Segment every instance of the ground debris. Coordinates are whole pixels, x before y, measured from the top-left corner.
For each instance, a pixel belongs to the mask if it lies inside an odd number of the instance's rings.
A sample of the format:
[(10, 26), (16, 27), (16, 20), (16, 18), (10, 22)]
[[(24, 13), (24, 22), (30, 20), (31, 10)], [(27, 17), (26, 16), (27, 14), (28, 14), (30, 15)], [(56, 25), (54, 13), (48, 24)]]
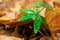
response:
[(25, 40), (22, 38), (14, 37), (12, 36), (0, 35), (0, 40)]

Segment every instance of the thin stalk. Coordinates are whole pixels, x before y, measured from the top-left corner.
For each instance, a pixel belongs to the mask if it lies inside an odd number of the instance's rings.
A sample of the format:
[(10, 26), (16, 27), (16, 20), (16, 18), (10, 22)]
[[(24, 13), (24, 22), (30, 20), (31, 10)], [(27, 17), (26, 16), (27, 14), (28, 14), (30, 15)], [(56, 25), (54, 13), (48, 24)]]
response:
[(46, 37), (40, 30), (39, 32), (42, 36)]
[(44, 27), (43, 29), (45, 32), (47, 36), (49, 36)]
[[(48, 26), (47, 24), (47, 27), (45, 27), (47, 30), (51, 32)], [(51, 33), (52, 39), (54, 39), (52, 35), (52, 33)]]
[(39, 11), (41, 12), (44, 8), (44, 7)]
[(44, 37), (50, 40), (50, 38), (46, 36), (40, 31), (38, 32)]
[(37, 12), (38, 15), (44, 8), (44, 7), (40, 10), (39, 11), (37, 7), (36, 9), (35, 7), (36, 11), (38, 10), (38, 14)]

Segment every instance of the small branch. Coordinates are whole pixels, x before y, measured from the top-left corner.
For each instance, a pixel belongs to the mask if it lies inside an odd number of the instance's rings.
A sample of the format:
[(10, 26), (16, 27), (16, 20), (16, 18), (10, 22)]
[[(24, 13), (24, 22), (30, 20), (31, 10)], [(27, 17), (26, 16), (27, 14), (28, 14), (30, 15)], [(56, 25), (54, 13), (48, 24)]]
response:
[(40, 30), (39, 32), (42, 36), (46, 37)]
[(46, 36), (40, 31), (39, 31), (42, 36), (50, 40), (50, 38)]
[(44, 8), (44, 7), (39, 11), (41, 12)]
[(33, 21), (33, 19), (29, 19), (29, 20), (18, 22), (14, 20), (15, 21), (9, 22), (4, 23), (2, 24), (9, 25), (11, 29), (12, 28), (15, 26), (20, 26), (32, 23)]
[(49, 36), (44, 27), (43, 28), (43, 29), (45, 32), (47, 36)]

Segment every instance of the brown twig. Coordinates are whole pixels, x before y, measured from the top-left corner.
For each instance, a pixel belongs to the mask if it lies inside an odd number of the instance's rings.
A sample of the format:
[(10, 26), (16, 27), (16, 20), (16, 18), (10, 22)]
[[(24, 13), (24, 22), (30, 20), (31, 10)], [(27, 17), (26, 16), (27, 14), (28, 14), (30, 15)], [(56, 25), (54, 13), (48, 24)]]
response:
[(29, 20), (19, 22), (15, 21), (15, 20), (11, 22), (6, 22), (2, 24), (9, 25), (11, 29), (12, 27), (16, 26), (20, 26), (32, 23), (33, 21), (33, 19), (29, 19)]

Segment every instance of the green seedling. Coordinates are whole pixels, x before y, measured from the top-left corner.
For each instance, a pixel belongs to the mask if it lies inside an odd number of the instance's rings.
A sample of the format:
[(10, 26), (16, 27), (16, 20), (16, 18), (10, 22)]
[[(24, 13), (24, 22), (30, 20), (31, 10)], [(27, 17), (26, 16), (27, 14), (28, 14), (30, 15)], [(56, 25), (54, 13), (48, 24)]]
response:
[[(34, 32), (35, 34), (40, 31), (42, 25), (40, 24), (43, 23), (46, 28), (47, 26), (46, 19), (40, 14), (41, 10), (42, 12), (44, 8), (48, 8), (52, 10), (53, 10), (53, 7), (49, 4), (47, 4), (43, 2), (35, 2), (37, 3), (33, 3), (35, 4), (33, 5), (35, 9), (36, 10), (34, 10), (30, 8), (25, 8), (20, 10), (20, 12), (24, 12), (25, 14), (22, 15), (19, 19), (19, 21), (23, 21), (28, 20), (32, 18), (34, 18), (34, 24), (33, 22)], [(43, 7), (40, 11), (38, 7), (40, 7), (40, 6)]]

